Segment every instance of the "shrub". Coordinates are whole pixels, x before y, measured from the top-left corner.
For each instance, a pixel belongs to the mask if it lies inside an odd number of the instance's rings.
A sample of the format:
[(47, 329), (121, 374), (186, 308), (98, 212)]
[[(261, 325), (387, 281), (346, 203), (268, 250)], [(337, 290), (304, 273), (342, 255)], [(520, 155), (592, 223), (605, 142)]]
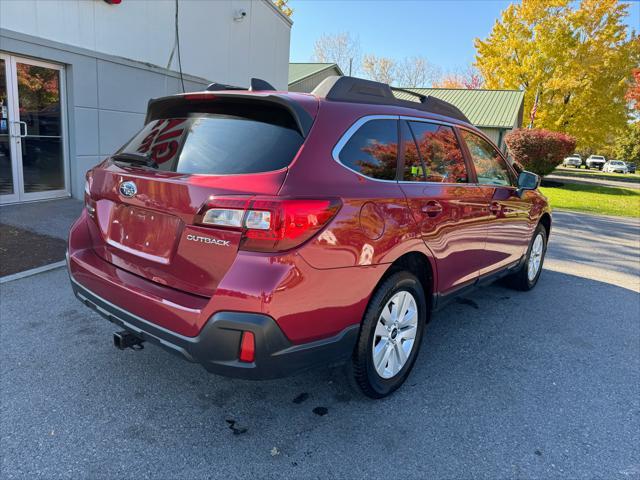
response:
[(543, 176), (552, 172), (562, 161), (565, 157), (573, 153), (576, 145), (576, 139), (566, 134), (542, 129), (516, 129), (507, 134), (505, 141), (514, 160), (522, 165), (525, 169)]

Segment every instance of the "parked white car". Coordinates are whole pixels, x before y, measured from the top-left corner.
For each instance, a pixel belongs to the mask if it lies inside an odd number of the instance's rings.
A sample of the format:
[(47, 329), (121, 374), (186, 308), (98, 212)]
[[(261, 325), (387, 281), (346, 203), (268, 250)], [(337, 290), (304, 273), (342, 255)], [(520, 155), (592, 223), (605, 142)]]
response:
[(602, 169), (606, 162), (606, 158), (604, 156), (598, 155), (590, 155), (587, 159), (585, 163), (587, 169), (594, 168), (596, 168), (602, 170)]
[(578, 154), (573, 154), (563, 159), (562, 166), (571, 166), (579, 169), (582, 164), (582, 159), (580, 155)]
[(620, 173), (625, 174), (629, 173), (627, 165), (625, 162), (618, 160), (609, 160), (603, 165), (602, 171), (608, 173)]

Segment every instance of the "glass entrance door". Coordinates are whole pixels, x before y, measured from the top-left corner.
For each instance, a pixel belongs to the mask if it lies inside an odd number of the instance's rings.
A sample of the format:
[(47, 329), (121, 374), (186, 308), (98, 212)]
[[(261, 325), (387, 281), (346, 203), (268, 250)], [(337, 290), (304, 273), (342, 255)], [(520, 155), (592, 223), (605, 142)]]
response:
[(15, 143), (12, 137), (12, 127), (13, 123), (12, 110), (9, 99), (9, 91), (11, 90), (9, 82), (10, 77), (9, 72), (10, 63), (8, 56), (0, 55), (0, 201), (16, 201), (19, 199), (15, 183), (17, 163), (14, 161), (15, 157)]
[(64, 81), (64, 71), (62, 66), (8, 55), (0, 54), (0, 107), (2, 108), (0, 122), (0, 203), (45, 199), (66, 196), (69, 192), (65, 142)]

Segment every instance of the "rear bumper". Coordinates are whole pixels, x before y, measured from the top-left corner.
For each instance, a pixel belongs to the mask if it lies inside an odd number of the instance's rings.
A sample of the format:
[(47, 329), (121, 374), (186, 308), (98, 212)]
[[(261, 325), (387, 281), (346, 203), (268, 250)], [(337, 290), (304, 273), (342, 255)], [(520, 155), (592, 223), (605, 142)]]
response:
[[(275, 321), (267, 315), (237, 312), (219, 312), (210, 317), (198, 336), (192, 337), (183, 336), (154, 324), (115, 305), (97, 295), (79, 283), (71, 275), (71, 282), (74, 293), (79, 300), (115, 324), (189, 361), (199, 363), (210, 372), (226, 376), (249, 379), (266, 379), (283, 377), (322, 364), (338, 363), (349, 358), (357, 340), (359, 325), (353, 325), (332, 337), (309, 343), (293, 345), (286, 337)], [(255, 336), (255, 361), (251, 363), (239, 362), (238, 357), (242, 331), (252, 331)]]

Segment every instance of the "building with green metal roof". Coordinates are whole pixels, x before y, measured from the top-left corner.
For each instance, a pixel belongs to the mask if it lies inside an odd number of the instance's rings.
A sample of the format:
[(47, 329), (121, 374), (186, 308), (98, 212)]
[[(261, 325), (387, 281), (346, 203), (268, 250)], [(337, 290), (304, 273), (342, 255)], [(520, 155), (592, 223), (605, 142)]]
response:
[[(522, 126), (524, 103), (524, 92), (516, 90), (459, 89), (433, 88), (408, 88), (406, 89), (424, 95), (433, 96), (452, 104), (458, 108), (466, 115), (470, 122), (481, 130), (495, 142), (501, 149), (505, 150), (504, 137), (508, 131)], [(400, 99), (416, 101), (417, 97), (407, 93), (395, 91), (394, 95)]]
[(327, 77), (336, 75), (341, 76), (344, 74), (336, 63), (290, 63), (289, 68), (288, 86), (289, 91), (300, 92), (310, 92)]

